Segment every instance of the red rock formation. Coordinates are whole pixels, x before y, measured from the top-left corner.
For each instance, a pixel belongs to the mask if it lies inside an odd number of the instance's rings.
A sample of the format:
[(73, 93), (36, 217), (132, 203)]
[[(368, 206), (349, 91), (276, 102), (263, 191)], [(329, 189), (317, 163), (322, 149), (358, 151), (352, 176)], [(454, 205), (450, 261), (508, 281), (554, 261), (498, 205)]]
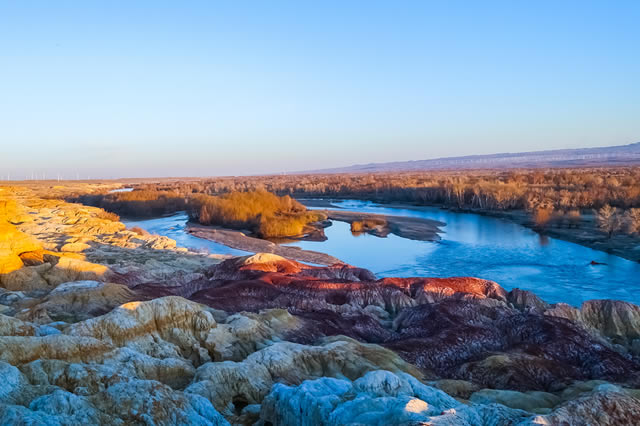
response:
[[(549, 305), (530, 292), (516, 289), (508, 292), (494, 282), (473, 278), (376, 278), (368, 271), (342, 264), (326, 267), (309, 266), (266, 253), (226, 261), (176, 248), (171, 240), (136, 234), (101, 218), (99, 212), (56, 201), (35, 200), (24, 218), (7, 220), (0, 248), (6, 255), (0, 269), (0, 341), (0, 424), (29, 423), (101, 424), (146, 422), (196, 424), (227, 424), (222, 415), (233, 424), (297, 423), (302, 416), (314, 424), (372, 423), (391, 424), (404, 416), (406, 423), (489, 424), (627, 424), (638, 417), (640, 386), (640, 308), (630, 303), (606, 300), (588, 301), (580, 309), (564, 304)], [(423, 382), (434, 378), (432, 385), (473, 404), (464, 405)], [(68, 244), (84, 244), (82, 253), (62, 252)]]
[[(470, 277), (440, 278), (386, 278), (377, 280), (367, 271), (345, 265), (330, 267), (313, 267), (273, 256), (263, 256), (231, 259), (214, 267), (206, 273), (208, 279), (172, 288), (149, 285), (138, 286), (138, 291), (150, 298), (168, 294), (177, 294), (228, 312), (255, 311), (272, 308), (283, 308), (305, 321), (305, 329), (288, 338), (293, 341), (309, 343), (321, 336), (346, 335), (364, 342), (381, 344), (395, 351), (408, 361), (420, 367), (427, 376), (468, 380), (484, 387), (524, 390), (559, 390), (576, 380), (602, 379), (636, 386), (640, 384), (640, 363), (580, 321), (543, 314), (549, 306), (532, 294), (516, 289), (509, 293), (494, 282)], [(589, 318), (598, 318), (592, 305), (587, 305)], [(604, 304), (605, 314), (613, 309), (609, 304)]]

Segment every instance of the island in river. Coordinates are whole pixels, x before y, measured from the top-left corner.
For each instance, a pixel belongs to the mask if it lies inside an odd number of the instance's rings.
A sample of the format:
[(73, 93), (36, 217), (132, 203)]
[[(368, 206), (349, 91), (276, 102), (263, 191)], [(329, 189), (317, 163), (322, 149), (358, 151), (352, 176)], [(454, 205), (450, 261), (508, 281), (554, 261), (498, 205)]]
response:
[[(275, 242), (250, 236), (240, 231), (225, 228), (201, 225), (190, 221), (187, 227), (187, 232), (195, 236), (228, 246), (232, 248), (249, 252), (261, 252), (272, 253), (298, 261), (323, 265), (331, 265), (337, 263), (344, 263), (342, 260), (324, 253), (279, 244)], [(351, 224), (353, 229), (353, 223), (367, 223), (376, 222), (378, 226), (361, 231), (384, 238), (391, 233), (403, 238), (422, 241), (437, 241), (441, 239), (438, 233), (443, 231), (439, 228), (446, 225), (442, 222), (425, 218), (414, 218), (380, 214), (364, 213), (334, 210), (327, 210), (326, 213), (329, 220), (341, 221)], [(315, 235), (322, 233), (322, 229), (328, 225), (324, 222), (316, 223), (310, 233)], [(304, 240), (305, 236), (296, 239), (292, 238), (284, 242)], [(323, 239), (315, 237), (311, 239), (318, 241)]]
[(308, 263), (320, 265), (329, 265), (343, 263), (340, 259), (321, 252), (306, 250), (295, 247), (286, 246), (267, 240), (249, 236), (240, 231), (218, 227), (201, 225), (189, 221), (186, 230), (191, 235), (221, 244), (239, 250), (255, 253), (261, 252), (274, 254), (298, 261)]
[[(522, 425), (547, 424), (635, 424), (640, 414), (640, 306), (615, 300), (590, 300), (575, 308), (563, 303), (551, 304), (529, 291), (503, 288), (495, 282), (476, 278), (389, 277), (378, 279), (365, 269), (349, 266), (315, 267), (265, 253), (222, 260), (181, 246), (167, 237), (134, 232), (100, 209), (52, 199), (50, 187), (35, 188), (0, 187), (0, 409), (0, 424), (244, 424), (298, 424), (302, 412), (312, 424), (362, 424), (374, 419), (380, 424)], [(365, 235), (354, 240), (386, 243), (400, 238), (391, 233), (386, 240)], [(403, 239), (413, 244), (445, 246)]]

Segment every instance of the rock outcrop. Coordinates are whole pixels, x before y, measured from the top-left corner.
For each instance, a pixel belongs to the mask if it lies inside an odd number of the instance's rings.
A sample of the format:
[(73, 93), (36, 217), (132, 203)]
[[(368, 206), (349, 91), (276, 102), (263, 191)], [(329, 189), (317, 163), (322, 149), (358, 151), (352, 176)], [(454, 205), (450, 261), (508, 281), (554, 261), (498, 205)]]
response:
[(323, 267), (306, 265), (267, 253), (224, 260), (178, 248), (168, 238), (131, 232), (98, 209), (41, 198), (26, 188), (1, 188), (0, 197), (0, 424), (169, 424), (249, 425), (426, 424), (441, 425), (631, 424), (640, 416), (640, 308), (629, 303), (606, 300), (589, 301), (579, 308), (563, 304), (549, 305), (529, 291), (503, 289), (495, 282), (474, 278), (377, 278), (367, 270), (342, 264)]

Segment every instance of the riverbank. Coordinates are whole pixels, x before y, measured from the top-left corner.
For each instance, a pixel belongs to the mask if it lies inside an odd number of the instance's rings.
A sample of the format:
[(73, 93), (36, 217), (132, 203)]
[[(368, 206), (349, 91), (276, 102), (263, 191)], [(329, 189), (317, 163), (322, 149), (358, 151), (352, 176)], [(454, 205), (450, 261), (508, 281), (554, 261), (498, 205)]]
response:
[[(535, 225), (530, 214), (522, 210), (510, 211), (491, 211), (476, 209), (449, 209), (449, 210), (482, 215), (508, 220), (530, 229), (542, 235), (581, 245), (596, 250), (615, 255), (625, 259), (640, 263), (640, 238), (625, 234), (615, 234), (610, 237), (598, 229), (595, 215), (582, 215), (580, 221), (576, 227), (561, 227), (553, 225), (541, 228)], [(384, 206), (394, 206), (398, 207), (402, 205), (396, 203)], [(401, 208), (408, 208), (407, 204)], [(418, 208), (422, 206), (411, 206)]]
[[(509, 211), (495, 211), (479, 209), (454, 209), (436, 205), (425, 206), (408, 203), (386, 203), (379, 201), (371, 201), (383, 207), (416, 210), (422, 210), (432, 208), (440, 208), (447, 211), (475, 214), (503, 219), (533, 230), (542, 236), (546, 236), (576, 244), (596, 250), (615, 255), (625, 259), (640, 263), (640, 238), (624, 234), (614, 234), (610, 238), (598, 229), (594, 215), (586, 214), (581, 215), (580, 221), (576, 227), (570, 227), (549, 226), (542, 228), (535, 226), (529, 213), (521, 210)], [(327, 204), (337, 207), (333, 203), (341, 200), (332, 198), (327, 200)], [(308, 200), (300, 199), (300, 202), (310, 207), (316, 203), (308, 203)]]
[(243, 232), (218, 227), (206, 226), (189, 222), (186, 227), (186, 231), (193, 236), (211, 241), (239, 250), (255, 253), (271, 253), (301, 262), (323, 265), (331, 265), (344, 262), (337, 258), (324, 253), (309, 250), (305, 250), (295, 247), (281, 245), (267, 240), (246, 236)]
[[(330, 265), (345, 262), (326, 253), (302, 249), (298, 247), (283, 245), (278, 242), (271, 241), (250, 236), (240, 231), (188, 222), (185, 231), (196, 237), (212, 241), (239, 250), (256, 253), (260, 252), (276, 254), (297, 261), (322, 265)], [(329, 220), (339, 221), (351, 224), (355, 222), (376, 222), (381, 225), (362, 231), (383, 238), (390, 234), (417, 241), (438, 241), (442, 238), (437, 234), (443, 231), (439, 228), (446, 225), (442, 222), (428, 219), (334, 210), (325, 210)], [(308, 229), (304, 237), (295, 240), (289, 239), (283, 240), (283, 244), (295, 241), (326, 241), (323, 230), (328, 225), (321, 221), (315, 229)], [(319, 203), (323, 206), (331, 203)]]
[[(476, 278), (376, 278), (366, 270), (352, 266), (315, 267), (265, 253), (223, 260), (178, 246), (169, 237), (132, 232), (123, 223), (103, 217), (101, 209), (41, 197), (28, 189), (0, 188), (0, 329), (0, 367), (5, 383), (0, 388), (0, 424), (28, 423), (34, 419), (46, 424), (138, 424), (141, 418), (153, 424), (280, 424), (282, 418), (297, 419), (308, 406), (321, 407), (311, 414), (318, 424), (329, 418), (340, 424), (354, 423), (352, 413), (361, 413), (365, 424), (374, 416), (387, 425), (408, 414), (414, 423), (460, 423), (484, 425), (498, 418), (513, 424), (632, 424), (640, 411), (640, 348), (638, 344), (639, 306), (599, 297), (575, 307), (562, 303), (552, 304), (530, 291), (503, 288), (495, 282)], [(348, 237), (372, 247), (391, 244), (401, 238)], [(464, 253), (456, 245), (456, 255), (465, 264), (477, 261), (481, 253)], [(445, 249), (445, 244), (432, 244), (403, 240), (412, 244)], [(345, 223), (336, 222), (328, 231), (348, 228)], [(396, 247), (393, 252), (405, 258), (409, 253)], [(329, 397), (336, 404), (323, 404)]]
[[(493, 217), (510, 221), (534, 231), (543, 236), (562, 240), (607, 253), (629, 260), (640, 263), (640, 238), (625, 234), (613, 234), (610, 238), (598, 228), (595, 215), (582, 215), (577, 226), (573, 227), (563, 227), (552, 225), (541, 228), (535, 225), (529, 213), (521, 210), (511, 211), (491, 211), (475, 209), (444, 209), (448, 210)], [(425, 206), (395, 204), (380, 204), (386, 206), (400, 208), (412, 208), (419, 209)]]
[(310, 199), (298, 198), (297, 201), (301, 203), (307, 207), (317, 208), (330, 209), (339, 209), (340, 207), (334, 204), (332, 199)]
[(543, 228), (536, 227), (527, 213), (522, 211), (502, 212), (486, 212), (472, 211), (472, 213), (482, 214), (512, 221), (537, 232), (542, 235), (570, 242), (618, 256), (636, 262), (640, 262), (640, 238), (624, 234), (615, 234), (609, 237), (598, 229), (594, 215), (583, 215), (578, 227), (569, 228), (565, 227), (551, 226)]

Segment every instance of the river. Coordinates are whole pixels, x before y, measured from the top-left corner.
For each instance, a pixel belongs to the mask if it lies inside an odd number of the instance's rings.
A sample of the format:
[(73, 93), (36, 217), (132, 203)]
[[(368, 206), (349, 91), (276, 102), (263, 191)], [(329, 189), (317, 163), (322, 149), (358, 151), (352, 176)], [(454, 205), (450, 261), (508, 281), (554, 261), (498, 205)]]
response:
[[(544, 237), (529, 229), (506, 220), (468, 213), (457, 213), (436, 208), (394, 208), (361, 201), (342, 201), (334, 204), (350, 211), (429, 218), (446, 223), (441, 242), (414, 241), (392, 235), (381, 238), (366, 234), (358, 236), (351, 235), (349, 224), (335, 221), (324, 231), (329, 240), (322, 242), (303, 241), (290, 244), (305, 249), (324, 252), (351, 264), (369, 269), (380, 277), (389, 276), (405, 277), (418, 276), (432, 277), (473, 276), (496, 281), (506, 289), (519, 288), (533, 291), (549, 303), (564, 302), (577, 306), (589, 299), (618, 299), (640, 304), (640, 264), (622, 258), (565, 241)], [(182, 246), (208, 250), (212, 253), (239, 255), (247, 253), (189, 235), (184, 230), (187, 217), (184, 213), (170, 217), (125, 223), (129, 226), (139, 226), (153, 233), (165, 235), (176, 240)], [(604, 265), (591, 265), (593, 260)]]
[(218, 243), (193, 236), (186, 232), (186, 226), (188, 219), (188, 215), (183, 212), (174, 215), (151, 219), (142, 220), (124, 219), (120, 219), (128, 228), (139, 227), (153, 234), (163, 235), (175, 240), (179, 247), (186, 247), (194, 250), (207, 252), (213, 254), (220, 254), (238, 256), (242, 256), (250, 253), (234, 249)]

